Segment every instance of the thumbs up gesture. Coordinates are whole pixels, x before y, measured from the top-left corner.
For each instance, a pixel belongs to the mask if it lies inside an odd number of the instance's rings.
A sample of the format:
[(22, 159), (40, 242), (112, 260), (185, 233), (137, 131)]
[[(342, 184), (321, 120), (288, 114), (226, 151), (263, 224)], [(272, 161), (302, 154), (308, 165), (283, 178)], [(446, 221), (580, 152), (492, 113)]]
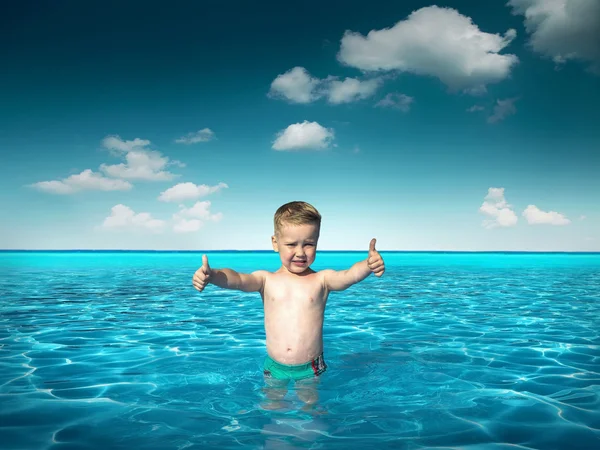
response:
[(377, 277), (381, 277), (385, 271), (385, 267), (384, 262), (379, 252), (375, 249), (376, 239), (372, 239), (370, 242), (368, 255), (367, 264), (369, 268)]
[(209, 282), (211, 275), (211, 271), (210, 267), (208, 263), (208, 259), (206, 255), (202, 255), (202, 265), (195, 273), (193, 277), (192, 283), (195, 288), (200, 292), (204, 289)]

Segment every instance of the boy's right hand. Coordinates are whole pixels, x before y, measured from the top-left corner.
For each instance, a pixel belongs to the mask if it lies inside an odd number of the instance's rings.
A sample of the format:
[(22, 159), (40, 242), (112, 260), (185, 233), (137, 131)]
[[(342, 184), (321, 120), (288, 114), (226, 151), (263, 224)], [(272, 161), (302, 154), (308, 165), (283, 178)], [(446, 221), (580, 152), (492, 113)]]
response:
[(200, 292), (204, 289), (209, 282), (211, 275), (211, 271), (210, 267), (208, 263), (208, 259), (206, 255), (202, 255), (202, 265), (195, 273), (192, 282), (194, 287)]

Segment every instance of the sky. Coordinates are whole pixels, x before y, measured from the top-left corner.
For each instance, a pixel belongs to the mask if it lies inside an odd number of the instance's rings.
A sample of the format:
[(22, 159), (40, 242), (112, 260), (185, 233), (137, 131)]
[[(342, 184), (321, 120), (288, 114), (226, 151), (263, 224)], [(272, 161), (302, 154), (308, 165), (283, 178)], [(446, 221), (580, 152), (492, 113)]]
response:
[(229, 1), (88, 1), (20, 2), (7, 4), (0, 19), (0, 190), (1, 194), (0, 249), (270, 250), (274, 212), (282, 204), (299, 199), (313, 204), (322, 214), (320, 250), (367, 250), (373, 236), (379, 250), (542, 251), (600, 251), (600, 0), (421, 1), (305, 1), (300, 3)]

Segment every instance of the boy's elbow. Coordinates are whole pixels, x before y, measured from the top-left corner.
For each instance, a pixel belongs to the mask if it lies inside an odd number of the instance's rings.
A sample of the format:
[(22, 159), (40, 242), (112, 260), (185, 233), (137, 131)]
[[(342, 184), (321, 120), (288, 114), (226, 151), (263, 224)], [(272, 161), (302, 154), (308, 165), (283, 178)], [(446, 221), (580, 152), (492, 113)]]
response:
[(253, 292), (257, 292), (261, 289), (258, 286), (252, 283), (245, 283), (240, 285), (239, 290), (240, 290), (247, 293)]

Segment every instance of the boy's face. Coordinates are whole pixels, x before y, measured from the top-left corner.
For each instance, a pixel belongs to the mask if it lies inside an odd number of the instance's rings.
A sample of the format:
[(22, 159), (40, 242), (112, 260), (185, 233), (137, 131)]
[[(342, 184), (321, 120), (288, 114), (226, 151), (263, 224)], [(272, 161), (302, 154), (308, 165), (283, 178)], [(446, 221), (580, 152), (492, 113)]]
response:
[(316, 256), (316, 249), (320, 230), (317, 224), (294, 225), (283, 223), (277, 234), (272, 237), (272, 242), (274, 251), (278, 252), (283, 266), (290, 272), (296, 274), (300, 274), (307, 270), (314, 261)]

